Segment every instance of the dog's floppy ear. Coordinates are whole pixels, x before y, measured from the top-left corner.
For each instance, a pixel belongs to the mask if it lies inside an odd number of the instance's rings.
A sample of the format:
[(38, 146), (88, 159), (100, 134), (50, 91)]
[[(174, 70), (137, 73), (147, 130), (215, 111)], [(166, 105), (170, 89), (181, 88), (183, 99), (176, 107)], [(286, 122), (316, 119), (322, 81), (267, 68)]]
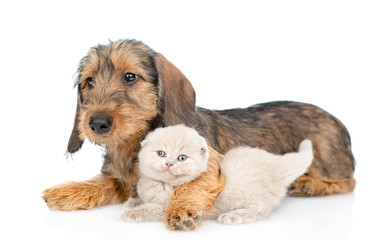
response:
[(79, 86), (77, 86), (77, 103), (76, 114), (73, 129), (69, 140), (68, 147), (67, 151), (72, 154), (80, 149), (83, 143), (83, 139), (82, 141), (79, 137), (80, 134), (78, 126), (79, 122), (80, 114), (80, 107), (81, 103), (79, 90)]
[(161, 114), (162, 122), (164, 126), (174, 125), (182, 123), (190, 127), (196, 120), (195, 92), (190, 82), (181, 71), (165, 58), (162, 54), (158, 53), (156, 57), (156, 65), (158, 73), (159, 97), (158, 103)]

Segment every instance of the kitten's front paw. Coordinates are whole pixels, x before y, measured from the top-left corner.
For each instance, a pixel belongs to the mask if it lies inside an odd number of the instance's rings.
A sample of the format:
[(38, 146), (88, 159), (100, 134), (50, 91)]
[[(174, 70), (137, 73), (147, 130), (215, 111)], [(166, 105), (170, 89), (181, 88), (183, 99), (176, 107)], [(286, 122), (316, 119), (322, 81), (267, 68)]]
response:
[(245, 218), (237, 213), (227, 212), (229, 213), (224, 213), (220, 215), (217, 219), (218, 222), (224, 224), (241, 224), (245, 222)]
[(167, 227), (171, 230), (191, 230), (195, 229), (203, 218), (203, 211), (202, 213), (189, 210), (181, 209), (177, 209), (179, 210), (175, 210), (167, 211), (165, 217), (166, 217), (165, 222)]
[(137, 211), (134, 209), (125, 209), (121, 215), (121, 220), (125, 222), (142, 222), (146, 221), (146, 216), (144, 216), (141, 212)]
[(143, 203), (141, 199), (140, 201), (140, 198), (134, 198), (130, 197), (124, 204), (123, 207), (124, 211), (126, 209), (131, 209), (141, 205)]
[(224, 213), (219, 216), (217, 220), (219, 223), (226, 224), (239, 224), (250, 223), (255, 222), (264, 218), (265, 217), (269, 214), (271, 210), (267, 208), (263, 208), (259, 206), (258, 205), (257, 209), (239, 209)]

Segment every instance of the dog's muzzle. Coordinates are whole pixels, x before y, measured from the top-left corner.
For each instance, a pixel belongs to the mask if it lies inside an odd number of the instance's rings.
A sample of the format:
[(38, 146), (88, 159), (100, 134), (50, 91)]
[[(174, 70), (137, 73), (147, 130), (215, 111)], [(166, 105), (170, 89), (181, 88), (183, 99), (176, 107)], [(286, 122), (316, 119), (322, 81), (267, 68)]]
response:
[(91, 117), (88, 124), (91, 130), (96, 134), (103, 134), (107, 133), (111, 129), (113, 122), (113, 120), (111, 116), (105, 115), (98, 115)]

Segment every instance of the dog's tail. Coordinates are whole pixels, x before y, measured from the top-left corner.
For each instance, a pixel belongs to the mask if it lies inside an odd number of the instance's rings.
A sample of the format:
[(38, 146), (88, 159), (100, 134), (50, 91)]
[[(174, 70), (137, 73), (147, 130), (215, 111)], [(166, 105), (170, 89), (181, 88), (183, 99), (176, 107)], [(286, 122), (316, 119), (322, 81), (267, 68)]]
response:
[(274, 169), (275, 173), (274, 175), (279, 177), (279, 179), (285, 186), (289, 186), (293, 181), (302, 175), (307, 171), (313, 160), (313, 148), (312, 143), (309, 139), (305, 139), (300, 143), (298, 152), (288, 153), (283, 155), (281, 160), (276, 163)]

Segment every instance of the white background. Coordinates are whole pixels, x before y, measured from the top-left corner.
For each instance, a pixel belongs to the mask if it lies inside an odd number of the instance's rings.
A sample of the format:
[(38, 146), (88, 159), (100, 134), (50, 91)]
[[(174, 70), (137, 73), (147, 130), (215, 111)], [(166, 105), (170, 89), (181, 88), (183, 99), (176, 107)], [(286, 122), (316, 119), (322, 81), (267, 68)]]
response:
[[(106, 1), (1, 1), (0, 6), (0, 136), (1, 141), (0, 206), (0, 239), (129, 239), (135, 237), (142, 239), (186, 239), (206, 237), (212, 239), (374, 239), (374, 153), (375, 115), (374, 111), (375, 47), (375, 10), (373, 1), (300, 1), (125, 1)], [(321, 107), (338, 117), (349, 129), (357, 165), (355, 176), (359, 184), (353, 194), (316, 198), (286, 198), (270, 216), (261, 222), (237, 226), (225, 226), (207, 220), (194, 232), (177, 233), (166, 230), (162, 223), (124, 223), (119, 220), (122, 205), (108, 206), (88, 211), (62, 212), (49, 210), (40, 197), (43, 189), (68, 180), (85, 180), (99, 173), (102, 161), (100, 148), (86, 143), (81, 151), (72, 157), (64, 156), (74, 117), (76, 100), (73, 84), (76, 67), (91, 46), (121, 38), (135, 38), (143, 41), (157, 51), (162, 53), (185, 73), (196, 89), (198, 106), (215, 109), (243, 107), (262, 102), (277, 100), (292, 100), (312, 103)]]

